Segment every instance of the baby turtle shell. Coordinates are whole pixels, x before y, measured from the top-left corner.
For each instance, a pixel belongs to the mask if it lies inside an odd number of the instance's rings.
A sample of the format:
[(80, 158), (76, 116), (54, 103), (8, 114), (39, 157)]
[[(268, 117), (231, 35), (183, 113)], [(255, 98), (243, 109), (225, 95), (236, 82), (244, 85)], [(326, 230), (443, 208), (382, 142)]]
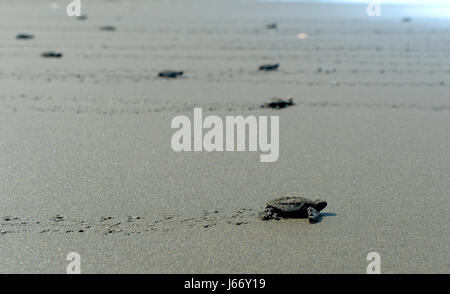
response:
[(319, 212), (327, 206), (327, 203), (324, 201), (319, 199), (315, 200), (311, 200), (306, 198), (300, 197), (282, 197), (267, 202), (267, 204), (264, 211), (259, 214), (259, 218), (263, 220), (275, 219), (284, 218), (309, 218), (310, 223), (314, 223), (318, 221), (320, 216)]
[(280, 64), (263, 64), (265, 65), (261, 65), (259, 68), (260, 71), (274, 71), (278, 69), (279, 65)]
[(286, 99), (285, 100), (280, 98), (275, 97), (270, 99), (262, 105), (261, 104), (261, 108), (268, 108), (279, 109), (284, 108), (289, 106), (294, 105), (292, 96)]
[(116, 31), (116, 27), (111, 25), (107, 25), (105, 26), (101, 26), (99, 29), (102, 31)]
[(160, 77), (169, 78), (176, 78), (182, 75), (183, 75), (184, 72), (182, 71), (178, 71), (166, 70), (161, 72), (157, 75)]
[(49, 58), (60, 58), (64, 55), (62, 53), (51, 51), (46, 51), (41, 54), (42, 57)]
[(31, 34), (21, 33), (16, 35), (16, 39), (25, 40), (33, 39), (34, 37), (35, 36)]

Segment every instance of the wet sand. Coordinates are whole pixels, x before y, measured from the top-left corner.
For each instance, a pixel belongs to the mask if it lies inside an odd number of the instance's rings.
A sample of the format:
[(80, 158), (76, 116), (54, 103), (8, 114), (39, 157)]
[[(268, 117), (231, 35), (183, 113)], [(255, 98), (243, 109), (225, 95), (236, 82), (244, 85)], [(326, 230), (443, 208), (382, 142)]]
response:
[[(67, 252), (80, 252), (82, 273), (366, 273), (368, 252), (380, 252), (383, 273), (449, 273), (450, 118), (450, 20), (425, 19), (409, 15), (413, 21), (405, 23), (399, 8), (385, 9), (386, 17), (367, 17), (364, 5), (285, 3), (260, 3), (236, 1), (88, 1), (83, 11), (89, 17), (83, 21), (66, 17), (62, 0), (58, 9), (51, 9), (48, 2), (18, 1), (0, 2), (0, 249), (0, 273), (65, 273)], [(206, 115), (280, 115), (280, 157), (276, 163), (259, 163), (259, 152), (174, 152), (170, 147), (172, 117), (182, 114), (192, 117), (194, 107), (202, 107)], [(328, 203), (318, 224), (310, 225), (307, 220), (259, 221), (256, 216), (268, 200), (284, 195), (326, 199)], [(294, 97), (295, 106), (280, 110), (259, 109), (260, 105), (272, 96)], [(172, 80), (157, 78), (158, 72), (165, 69), (184, 70), (184, 77)], [(263, 63), (281, 63), (277, 72), (257, 72)], [(62, 58), (41, 58), (44, 51), (63, 52)], [(34, 34), (33, 40), (15, 40), (18, 33)], [(101, 31), (100, 26), (116, 26), (116, 31)], [(276, 30), (265, 29), (270, 22), (279, 23)], [(308, 34), (303, 40), (297, 34)]]

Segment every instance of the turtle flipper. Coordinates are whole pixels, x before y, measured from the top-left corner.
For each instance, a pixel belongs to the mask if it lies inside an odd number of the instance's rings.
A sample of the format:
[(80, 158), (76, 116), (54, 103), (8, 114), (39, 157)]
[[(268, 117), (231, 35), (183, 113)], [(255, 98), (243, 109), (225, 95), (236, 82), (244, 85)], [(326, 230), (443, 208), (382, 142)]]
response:
[(314, 207), (317, 211), (321, 211), (322, 210), (327, 206), (327, 202), (323, 200), (319, 199), (318, 199), (314, 201)]
[(320, 217), (320, 213), (314, 208), (312, 207), (308, 207), (307, 209), (309, 221), (311, 223), (316, 223), (318, 222)]
[(270, 208), (266, 208), (266, 209), (258, 214), (258, 217), (262, 220), (268, 220), (273, 219), (278, 220), (281, 218)]
[(262, 220), (269, 220), (273, 218), (273, 213), (271, 209), (267, 209), (266, 207), (266, 209), (258, 214), (258, 217)]

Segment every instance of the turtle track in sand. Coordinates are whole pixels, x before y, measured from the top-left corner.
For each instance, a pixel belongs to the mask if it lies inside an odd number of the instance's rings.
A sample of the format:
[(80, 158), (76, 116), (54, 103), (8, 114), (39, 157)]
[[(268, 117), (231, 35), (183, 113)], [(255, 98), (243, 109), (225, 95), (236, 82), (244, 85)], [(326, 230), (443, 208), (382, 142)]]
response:
[(21, 234), (28, 233), (47, 234), (51, 233), (56, 234), (72, 234), (93, 233), (106, 235), (119, 234), (129, 235), (156, 232), (169, 232), (181, 227), (207, 230), (219, 224), (234, 225), (238, 226), (258, 222), (256, 217), (257, 213), (251, 208), (242, 208), (237, 210), (204, 210), (202, 214), (193, 217), (189, 217), (178, 215), (168, 215), (157, 218), (145, 216), (101, 216), (94, 218), (74, 218), (58, 215), (45, 219), (5, 216), (0, 218), (0, 237), (10, 234)]
[[(88, 114), (105, 116), (112, 115), (148, 115), (154, 113), (180, 113), (191, 112), (193, 108), (200, 107), (209, 112), (231, 112), (240, 111), (256, 113), (265, 113), (273, 110), (260, 108), (262, 101), (232, 102), (186, 102), (181, 100), (165, 101), (148, 97), (140, 98), (115, 98), (115, 105), (109, 105), (105, 102), (108, 98), (95, 97), (91, 96), (87, 97), (77, 97), (73, 96), (69, 97), (59, 98), (50, 95), (8, 94), (0, 94), (0, 111), (17, 112), (60, 113), (72, 113), (78, 115)], [(385, 109), (403, 111), (415, 110), (422, 111), (445, 112), (450, 112), (450, 104), (422, 104), (401, 102), (395, 103), (382, 102), (378, 103), (352, 102), (340, 102), (325, 100), (320, 100), (312, 101), (301, 99), (296, 99), (295, 104), (297, 108), (360, 109)]]

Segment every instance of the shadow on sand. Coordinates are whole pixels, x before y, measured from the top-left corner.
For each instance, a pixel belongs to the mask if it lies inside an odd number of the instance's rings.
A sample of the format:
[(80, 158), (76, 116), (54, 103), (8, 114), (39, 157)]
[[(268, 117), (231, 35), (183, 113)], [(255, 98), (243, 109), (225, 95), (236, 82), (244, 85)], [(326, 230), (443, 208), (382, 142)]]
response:
[(327, 213), (320, 213), (319, 219), (318, 223), (321, 222), (323, 217), (330, 217), (337, 216), (337, 214), (335, 213), (325, 212)]

